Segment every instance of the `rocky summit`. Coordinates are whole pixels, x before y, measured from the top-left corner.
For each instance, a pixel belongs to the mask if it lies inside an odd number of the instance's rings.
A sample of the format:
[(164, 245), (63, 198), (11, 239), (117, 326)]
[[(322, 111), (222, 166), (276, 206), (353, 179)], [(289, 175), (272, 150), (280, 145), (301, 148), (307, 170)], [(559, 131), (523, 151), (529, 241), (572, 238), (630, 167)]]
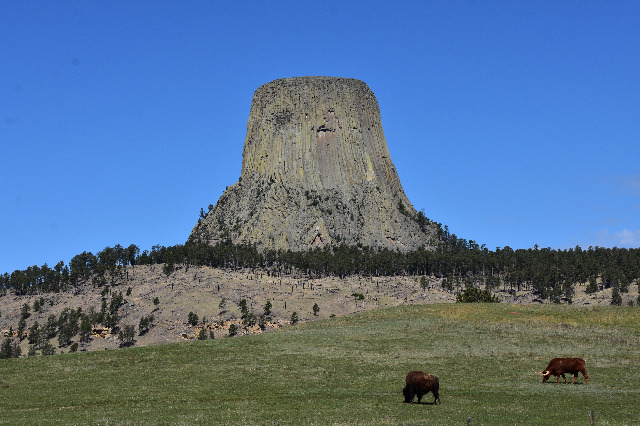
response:
[(405, 194), (391, 159), (383, 131), (378, 103), (371, 89), (363, 82), (355, 79), (326, 77), (296, 77), (276, 80), (259, 87), (253, 97), (244, 145), (241, 175), (239, 181), (226, 189), (214, 207), (201, 218), (188, 239), (213, 244), (229, 240), (236, 244), (249, 244), (261, 249), (302, 251), (319, 247), (343, 244), (407, 251), (434, 245), (434, 228), (424, 216), (416, 211)]

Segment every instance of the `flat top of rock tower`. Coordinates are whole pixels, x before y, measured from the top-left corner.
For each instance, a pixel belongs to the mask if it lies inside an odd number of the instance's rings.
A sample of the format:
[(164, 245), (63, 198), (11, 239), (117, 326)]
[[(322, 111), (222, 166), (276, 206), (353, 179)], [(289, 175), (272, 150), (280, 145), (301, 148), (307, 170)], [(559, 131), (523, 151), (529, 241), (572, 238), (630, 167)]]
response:
[(321, 76), (302, 76), (300, 77), (295, 77), (276, 79), (259, 87), (256, 91), (257, 92), (279, 86), (304, 86), (327, 87), (339, 85), (344, 86), (349, 86), (366, 90), (371, 92), (371, 90), (366, 83), (360, 80), (352, 78)]

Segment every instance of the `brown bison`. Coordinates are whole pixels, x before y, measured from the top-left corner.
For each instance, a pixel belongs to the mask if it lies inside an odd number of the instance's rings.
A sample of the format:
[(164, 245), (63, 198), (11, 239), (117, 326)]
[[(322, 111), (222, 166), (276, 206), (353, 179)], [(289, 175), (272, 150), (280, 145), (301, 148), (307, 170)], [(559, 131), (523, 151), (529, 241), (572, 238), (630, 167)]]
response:
[(424, 373), (423, 371), (411, 371), (407, 373), (406, 380), (406, 385), (403, 390), (403, 394), (405, 398), (405, 403), (411, 403), (416, 394), (420, 404), (422, 396), (430, 392), (432, 392), (434, 396), (434, 404), (440, 404), (439, 391), (439, 381), (437, 376)]
[(578, 376), (578, 373), (582, 373), (586, 380), (587, 385), (589, 382), (589, 377), (586, 372), (585, 365), (585, 361), (581, 358), (554, 358), (549, 363), (545, 371), (541, 372), (534, 372), (537, 374), (541, 374), (543, 377), (543, 384), (547, 381), (551, 375), (557, 376), (557, 384), (561, 375), (567, 384), (567, 380), (565, 373), (574, 375), (573, 381), (570, 383), (574, 384)]

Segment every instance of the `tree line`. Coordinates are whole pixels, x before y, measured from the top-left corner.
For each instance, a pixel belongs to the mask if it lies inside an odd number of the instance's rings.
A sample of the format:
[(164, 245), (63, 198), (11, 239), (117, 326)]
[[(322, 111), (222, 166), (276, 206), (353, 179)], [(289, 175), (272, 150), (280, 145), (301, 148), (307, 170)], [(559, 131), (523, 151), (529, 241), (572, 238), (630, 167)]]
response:
[(442, 279), (442, 285), (452, 291), (459, 291), (471, 287), (486, 289), (492, 291), (500, 287), (507, 291), (530, 290), (544, 299), (555, 301), (571, 301), (577, 284), (587, 284), (587, 292), (592, 293), (605, 288), (613, 288), (614, 296), (627, 292), (631, 284), (640, 280), (640, 249), (591, 247), (584, 249), (578, 246), (564, 250), (545, 248), (514, 249), (507, 247), (490, 250), (484, 245), (452, 235), (446, 226), (438, 229), (439, 242), (434, 249), (421, 248), (415, 251), (405, 253), (384, 248), (375, 249), (367, 246), (329, 246), (301, 252), (274, 250), (261, 251), (250, 245), (235, 245), (228, 241), (213, 245), (195, 242), (166, 247), (158, 245), (141, 252), (136, 245), (107, 247), (96, 254), (84, 252), (73, 257), (67, 266), (62, 260), (52, 268), (45, 264), (0, 275), (0, 292), (4, 294), (9, 291), (17, 295), (23, 295), (67, 291), (83, 283), (90, 282), (96, 287), (111, 284), (135, 272), (135, 265), (163, 264), (163, 273), (170, 275), (176, 267), (204, 266), (231, 269), (260, 269), (271, 275), (291, 274), (311, 278), (330, 276), (345, 277), (350, 275), (373, 276), (413, 275)]

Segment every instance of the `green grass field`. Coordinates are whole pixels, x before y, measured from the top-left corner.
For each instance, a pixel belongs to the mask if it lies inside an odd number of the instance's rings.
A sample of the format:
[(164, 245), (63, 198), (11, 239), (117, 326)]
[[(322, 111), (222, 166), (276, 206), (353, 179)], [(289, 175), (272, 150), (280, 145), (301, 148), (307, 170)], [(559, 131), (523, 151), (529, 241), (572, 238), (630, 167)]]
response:
[[(262, 335), (107, 351), (0, 360), (1, 424), (193, 424), (465, 424), (470, 416), (475, 424), (589, 424), (589, 412), (594, 410), (596, 424), (640, 424), (640, 308), (580, 308), (568, 306), (521, 306), (502, 304), (445, 304), (389, 308), (293, 326)], [(552, 357), (579, 356), (586, 360), (590, 382), (588, 386), (581, 375), (575, 385), (544, 383), (532, 371), (542, 371)], [(407, 370), (418, 369), (440, 376), (442, 405), (432, 405), (431, 393), (422, 399), (427, 404), (404, 404), (401, 392)]]

